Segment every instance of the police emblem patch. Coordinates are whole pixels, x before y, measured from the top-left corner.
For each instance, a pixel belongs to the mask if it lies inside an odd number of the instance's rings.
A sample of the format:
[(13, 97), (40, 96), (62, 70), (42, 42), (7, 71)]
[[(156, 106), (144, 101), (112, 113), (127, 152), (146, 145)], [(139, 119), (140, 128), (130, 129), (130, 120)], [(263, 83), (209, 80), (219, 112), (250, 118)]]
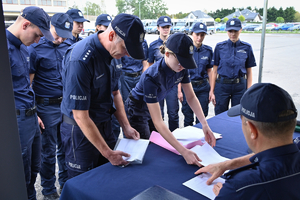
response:
[(111, 17), (109, 16), (106, 17), (108, 18), (106, 19), (111, 20)]
[(203, 29), (203, 24), (200, 24), (199, 28)]
[(144, 33), (141, 33), (140, 36), (140, 42), (143, 42), (144, 40)]
[(230, 25), (234, 25), (235, 23), (235, 21), (231, 21), (230, 24)]
[(194, 47), (191, 45), (189, 48), (189, 53), (192, 54), (193, 54)]
[(65, 28), (69, 29), (70, 27), (70, 22), (65, 22)]
[(79, 10), (78, 15), (82, 17), (83, 16), (82, 11), (81, 13)]
[(168, 18), (164, 18), (164, 22), (168, 22)]

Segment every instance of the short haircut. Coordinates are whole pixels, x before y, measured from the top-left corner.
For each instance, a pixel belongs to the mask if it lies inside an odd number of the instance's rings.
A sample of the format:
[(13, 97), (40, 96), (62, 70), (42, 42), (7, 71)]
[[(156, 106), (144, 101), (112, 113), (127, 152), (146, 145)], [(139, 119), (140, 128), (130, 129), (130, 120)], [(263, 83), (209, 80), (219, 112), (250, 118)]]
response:
[(118, 43), (123, 41), (123, 40), (113, 29), (110, 23), (108, 27), (105, 31), (105, 32), (108, 31), (106, 32), (114, 31), (116, 36), (116, 40), (115, 43)]

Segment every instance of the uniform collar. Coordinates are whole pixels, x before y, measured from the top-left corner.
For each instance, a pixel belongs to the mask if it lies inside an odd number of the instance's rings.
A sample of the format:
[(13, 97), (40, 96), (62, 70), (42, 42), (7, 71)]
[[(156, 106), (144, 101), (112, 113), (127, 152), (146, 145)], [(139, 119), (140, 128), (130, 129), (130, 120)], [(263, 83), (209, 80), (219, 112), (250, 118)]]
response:
[(159, 37), (158, 40), (158, 42), (162, 43), (162, 45), (164, 41)]
[(203, 50), (203, 43), (198, 49), (194, 44), (194, 52), (199, 52)]
[(260, 162), (267, 159), (271, 158), (288, 154), (299, 152), (299, 151), (298, 147), (294, 144), (288, 144), (290, 145), (286, 145), (270, 149), (266, 150), (256, 154), (249, 159), (252, 163), (256, 162)]
[(228, 38), (228, 43), (230, 47), (239, 46), (241, 42), (240, 43), (240, 39), (235, 43), (234, 43), (229, 39)]
[(22, 43), (20, 39), (19, 39), (9, 31), (7, 29), (6, 31), (6, 36), (9, 41), (15, 46), (16, 46), (19, 50)]
[(91, 37), (93, 37), (92, 39), (95, 45), (95, 49), (102, 55), (104, 56), (101, 58), (104, 58), (106, 63), (109, 65), (110, 65), (111, 61), (113, 58), (110, 54), (103, 46), (100, 42), (98, 38), (98, 34), (100, 34), (104, 32), (105, 31), (98, 31), (97, 33), (92, 35)]
[(45, 42), (50, 46), (56, 47), (60, 45), (57, 45), (53, 43), (53, 42), (44, 37), (42, 37), (39, 42), (40, 43)]
[(170, 68), (169, 68), (165, 62), (164, 57), (161, 62), (161, 64), (162, 68), (167, 76), (172, 76), (177, 72), (174, 71)]

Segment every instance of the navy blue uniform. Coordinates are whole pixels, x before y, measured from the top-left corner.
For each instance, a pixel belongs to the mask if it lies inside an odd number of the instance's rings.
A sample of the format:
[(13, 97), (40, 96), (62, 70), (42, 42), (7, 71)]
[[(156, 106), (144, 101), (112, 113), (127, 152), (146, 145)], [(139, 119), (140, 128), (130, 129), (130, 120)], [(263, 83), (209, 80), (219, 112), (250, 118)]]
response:
[(148, 122), (151, 118), (148, 108), (146, 103), (155, 103), (159, 102), (164, 99), (167, 94), (175, 88), (177, 88), (179, 83), (190, 83), (190, 80), (188, 70), (185, 69), (180, 72), (176, 73), (166, 65), (166, 64), (163, 58), (148, 68), (142, 75), (139, 81), (136, 86), (131, 92), (131, 94), (127, 100), (125, 105), (128, 116), (129, 121), (131, 126), (137, 130), (140, 134), (140, 138), (149, 139), (151, 131)]
[(26, 46), (22, 44), (22, 42), (10, 32), (6, 30), (7, 43), (11, 69), (15, 102), (17, 118), (21, 147), (23, 162), (27, 191), (28, 199), (36, 199), (36, 193), (34, 185), (36, 180), (36, 177), (39, 172), (40, 168), (40, 155), (41, 148), (40, 137), (40, 133), (36, 111), (34, 99), (35, 95), (34, 92), (30, 86), (29, 69), (29, 55)]
[[(178, 113), (179, 109), (178, 96), (178, 88), (174, 87), (168, 94), (166, 97), (167, 110), (169, 122), (169, 127), (170, 131), (172, 131), (179, 127), (179, 118)], [(158, 40), (153, 41), (150, 45), (149, 47), (148, 54), (148, 63), (152, 63), (156, 62), (165, 56), (160, 52), (160, 46), (163, 45), (163, 40), (159, 39), (161, 38), (159, 36)], [(163, 118), (164, 116), (164, 101), (163, 99), (160, 103), (162, 114)]]
[[(202, 44), (200, 48), (197, 49), (194, 45), (194, 51), (193, 56), (198, 68), (194, 69), (189, 69), (190, 77), (193, 89), (200, 103), (205, 117), (208, 115), (208, 111), (209, 97), (210, 86), (208, 81), (208, 77), (207, 70), (212, 68), (213, 66), (212, 62), (213, 54), (212, 48), (210, 46), (204, 45)], [(188, 126), (193, 125), (194, 119), (194, 114), (192, 110), (188, 104), (184, 94), (183, 98), (182, 107), (182, 111), (184, 115), (184, 126)], [(199, 123), (199, 121), (196, 117), (196, 123)]]
[(216, 45), (214, 53), (214, 65), (218, 66), (217, 70), (218, 76), (215, 87), (214, 92), (216, 100), (215, 113), (216, 115), (228, 110), (229, 100), (231, 100), (231, 106), (234, 106), (240, 103), (240, 100), (247, 88), (247, 81), (245, 77), (247, 73), (247, 68), (250, 68), (256, 66), (256, 64), (253, 52), (251, 45), (245, 42), (238, 40), (235, 44), (231, 40), (227, 40), (219, 43)]
[(43, 186), (42, 195), (49, 195), (56, 192), (55, 182), (56, 180), (55, 172), (56, 154), (56, 144), (57, 146), (57, 157), (59, 168), (59, 176), (58, 180), (61, 187), (62, 188), (67, 179), (67, 170), (65, 164), (65, 155), (62, 146), (60, 132), (61, 112), (60, 105), (62, 98), (62, 78), (61, 76), (63, 56), (70, 45), (64, 42), (59, 45), (57, 45), (43, 37), (42, 37), (38, 44), (34, 43), (28, 49), (30, 56), (30, 74), (35, 74), (32, 84), (32, 87), (35, 92), (36, 96), (37, 111), (39, 116), (45, 125), (45, 129), (42, 130), (42, 142), (41, 173), (40, 171), (41, 179), (41, 185)]
[(71, 38), (67, 38), (65, 42), (66, 43), (68, 43), (72, 45), (77, 42), (81, 41), (83, 39), (81, 36), (80, 38), (78, 34), (78, 37), (74, 37), (74, 35), (72, 39)]
[(63, 114), (63, 121), (61, 127), (62, 140), (65, 148), (66, 162), (69, 178), (73, 177), (98, 166), (107, 161), (93, 145), (88, 140), (77, 125), (73, 117), (72, 110), (88, 110), (90, 117), (96, 125), (102, 136), (110, 148), (113, 149), (116, 141), (111, 129), (111, 114), (114, 112), (111, 94), (112, 94), (110, 65), (112, 58), (107, 50), (103, 47), (98, 38), (98, 34), (94, 34), (77, 43), (69, 48), (66, 53), (63, 63), (63, 100), (61, 105), (61, 109)]
[(226, 181), (215, 200), (227, 199), (236, 200), (244, 199), (243, 200), (251, 199), (255, 200), (294, 199), (300, 199), (299, 187), (300, 177), (300, 154), (299, 150), (295, 144), (287, 145), (266, 150), (257, 154), (250, 158), (251, 164), (231, 171), (226, 174), (225, 173)]

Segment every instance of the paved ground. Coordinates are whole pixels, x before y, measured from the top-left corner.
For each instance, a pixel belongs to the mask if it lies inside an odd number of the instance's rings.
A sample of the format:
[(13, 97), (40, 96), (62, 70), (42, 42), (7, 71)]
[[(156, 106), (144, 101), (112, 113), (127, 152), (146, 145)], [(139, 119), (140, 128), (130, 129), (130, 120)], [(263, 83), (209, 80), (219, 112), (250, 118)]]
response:
[[(264, 57), (262, 82), (270, 82), (278, 85), (288, 91), (292, 97), (299, 111), (300, 109), (300, 69), (299, 71), (300, 64), (299, 60), (300, 50), (300, 34), (266, 34), (265, 52)], [(259, 66), (260, 51), (261, 41), (261, 34), (255, 34), (243, 33), (240, 35), (240, 39), (249, 43), (252, 45), (257, 64)], [(205, 36), (204, 44), (211, 46), (214, 50), (216, 44), (221, 41), (227, 40), (228, 38), (226, 33), (217, 33), (217, 34)], [(40, 178), (39, 176), (35, 185), (37, 192), (37, 199), (42, 200), (43, 196), (41, 193)], [(258, 82), (259, 67), (253, 67), (253, 84)], [(147, 34), (146, 39), (149, 45), (150, 43), (158, 38), (158, 35), (153, 35)], [(210, 104), (208, 118), (214, 116), (214, 109), (212, 104)], [(183, 127), (183, 116), (180, 110), (179, 114), (180, 118), (180, 127)], [(56, 182), (57, 189), (59, 187), (58, 182)], [(300, 116), (298, 116), (299, 121), (300, 120)], [(165, 111), (165, 117), (167, 114)], [(167, 119), (164, 120), (167, 122)]]

